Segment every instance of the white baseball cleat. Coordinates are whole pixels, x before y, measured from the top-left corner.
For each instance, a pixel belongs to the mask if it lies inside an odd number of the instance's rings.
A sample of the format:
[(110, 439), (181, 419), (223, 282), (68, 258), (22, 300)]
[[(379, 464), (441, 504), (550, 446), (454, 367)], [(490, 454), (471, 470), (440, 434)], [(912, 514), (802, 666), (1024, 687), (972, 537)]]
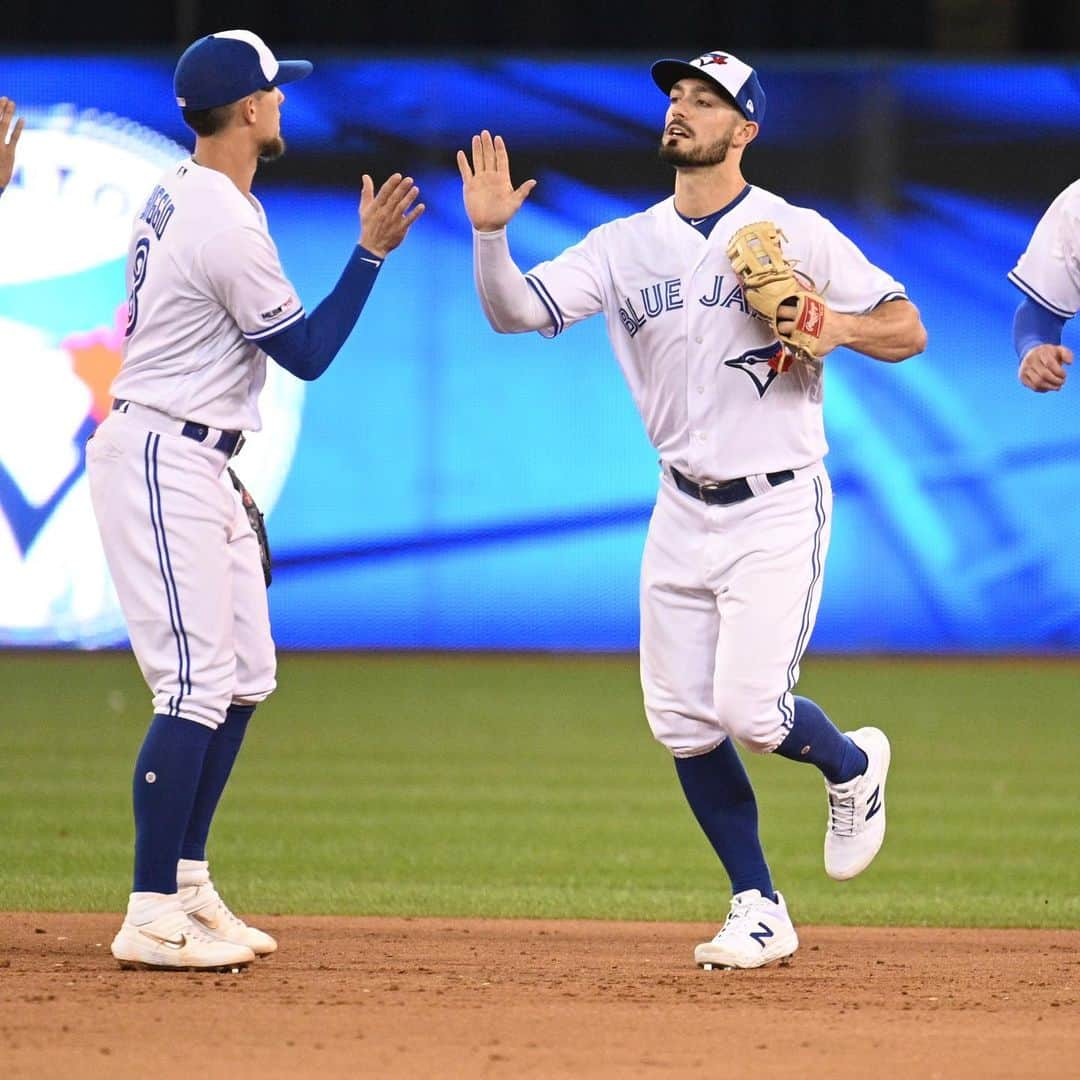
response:
[(209, 880), (203, 883), (178, 888), (178, 896), (183, 910), (207, 935), (216, 940), (246, 947), (259, 956), (268, 956), (277, 950), (277, 941), (268, 934), (248, 925), (231, 911), (218, 894), (213, 884)]
[(695, 962), (707, 970), (714, 967), (746, 969), (757, 968), (792, 955), (798, 949), (798, 938), (781, 894), (776, 892), (776, 903), (763, 896), (758, 889), (742, 891), (732, 897), (730, 911), (722, 928), (711, 941), (697, 946), (695, 950)]
[(867, 756), (868, 764), (864, 773), (842, 784), (826, 783), (829, 805), (829, 817), (824, 846), (825, 871), (832, 879), (845, 880), (855, 877), (870, 864), (882, 846), (886, 829), (885, 789), (891, 754), (889, 740), (881, 730), (873, 727), (865, 727), (847, 734)]
[(255, 953), (248, 947), (213, 938), (178, 907), (147, 923), (137, 924), (125, 919), (111, 946), (112, 953), (122, 968), (143, 968), (163, 970), (237, 971), (255, 960)]

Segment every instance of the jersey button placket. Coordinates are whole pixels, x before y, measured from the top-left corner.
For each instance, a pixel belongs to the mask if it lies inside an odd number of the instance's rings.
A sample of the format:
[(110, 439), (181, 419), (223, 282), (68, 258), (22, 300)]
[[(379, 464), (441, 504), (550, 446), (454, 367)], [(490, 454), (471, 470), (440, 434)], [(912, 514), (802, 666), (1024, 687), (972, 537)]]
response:
[(689, 332), (686, 394), (689, 437), (688, 461), (696, 476), (703, 478), (713, 478), (708, 476), (708, 457), (707, 450), (711, 420), (709, 403), (706, 393), (708, 382), (708, 349), (704, 336), (697, 327), (691, 327)]

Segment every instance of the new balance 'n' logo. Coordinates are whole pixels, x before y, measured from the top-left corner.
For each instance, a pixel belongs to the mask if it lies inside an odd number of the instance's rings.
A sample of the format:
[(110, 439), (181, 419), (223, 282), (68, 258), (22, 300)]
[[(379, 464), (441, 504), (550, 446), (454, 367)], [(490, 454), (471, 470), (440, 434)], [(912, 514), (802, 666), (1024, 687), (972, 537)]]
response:
[(749, 936), (759, 944), (764, 950), (766, 940), (774, 936), (774, 932), (768, 925), (763, 922), (758, 922), (760, 930), (752, 932)]
[(865, 820), (869, 821), (881, 808), (880, 789), (880, 785), (873, 790), (868, 800), (868, 809)]

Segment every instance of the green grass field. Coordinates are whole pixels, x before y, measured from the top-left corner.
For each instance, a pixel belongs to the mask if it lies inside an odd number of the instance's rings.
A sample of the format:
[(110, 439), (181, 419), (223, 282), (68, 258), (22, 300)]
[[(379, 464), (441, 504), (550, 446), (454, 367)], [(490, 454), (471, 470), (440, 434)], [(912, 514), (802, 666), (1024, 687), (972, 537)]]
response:
[[(634, 658), (365, 655), (282, 655), (278, 692), (257, 714), (210, 838), (215, 877), (237, 910), (286, 913), (579, 917), (717, 921), (726, 912), (727, 882), (683, 801), (668, 754), (651, 740), (643, 717)], [(857, 880), (839, 884), (826, 878), (820, 861), (826, 802), (817, 770), (780, 759), (751, 758), (769, 864), (799, 923), (1080, 927), (1080, 798), (1078, 794), (1080, 663), (1047, 661), (810, 659), (805, 663), (800, 691), (818, 699), (843, 728), (878, 723), (893, 739), (888, 838), (876, 863)], [(129, 801), (131, 767), (149, 717), (149, 697), (128, 654), (7, 654), (0, 654), (0, 910), (123, 910), (129, 885), (132, 831)]]

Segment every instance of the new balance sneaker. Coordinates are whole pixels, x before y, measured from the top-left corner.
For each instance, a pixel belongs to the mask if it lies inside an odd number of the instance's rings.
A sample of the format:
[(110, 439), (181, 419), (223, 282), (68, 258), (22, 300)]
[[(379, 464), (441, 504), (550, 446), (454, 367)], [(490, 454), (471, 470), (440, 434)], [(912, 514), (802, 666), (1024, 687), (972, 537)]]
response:
[(868, 764), (864, 773), (842, 784), (826, 783), (829, 805), (829, 817), (824, 846), (825, 869), (828, 875), (837, 880), (847, 880), (862, 872), (872, 861), (882, 846), (886, 829), (885, 787), (891, 756), (889, 741), (883, 732), (874, 727), (865, 727), (846, 734), (866, 753)]
[(798, 938), (781, 894), (777, 893), (775, 902), (763, 896), (757, 889), (739, 892), (732, 898), (730, 911), (722, 928), (711, 941), (697, 946), (695, 950), (695, 962), (707, 970), (713, 967), (747, 969), (760, 967), (792, 955), (798, 949)]
[(137, 924), (126, 917), (111, 946), (111, 952), (123, 968), (140, 968), (161, 970), (238, 971), (255, 960), (255, 953), (246, 946), (216, 939), (194, 924), (178, 906), (147, 923)]
[(217, 940), (247, 947), (257, 956), (268, 956), (277, 950), (277, 942), (269, 934), (248, 925), (231, 911), (219, 895), (209, 878), (200, 884), (181, 886), (178, 890), (178, 896), (184, 912), (207, 934)]

